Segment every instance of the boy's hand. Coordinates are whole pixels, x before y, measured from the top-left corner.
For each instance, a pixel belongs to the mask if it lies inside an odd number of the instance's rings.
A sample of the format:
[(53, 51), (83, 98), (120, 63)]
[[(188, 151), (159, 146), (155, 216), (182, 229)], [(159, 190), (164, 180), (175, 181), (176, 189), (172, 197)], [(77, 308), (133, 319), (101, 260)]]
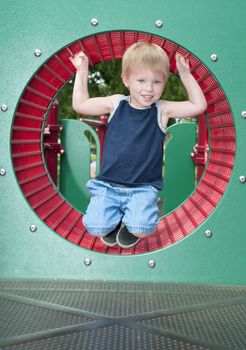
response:
[(69, 57), (69, 59), (72, 63), (76, 69), (77, 71), (86, 72), (88, 71), (89, 61), (88, 57), (85, 55), (83, 51), (79, 52), (74, 55), (75, 56)]
[(179, 76), (183, 76), (188, 74), (190, 73), (189, 60), (184, 58), (185, 57), (178, 53), (177, 53), (175, 57), (176, 59), (176, 65), (179, 75)]

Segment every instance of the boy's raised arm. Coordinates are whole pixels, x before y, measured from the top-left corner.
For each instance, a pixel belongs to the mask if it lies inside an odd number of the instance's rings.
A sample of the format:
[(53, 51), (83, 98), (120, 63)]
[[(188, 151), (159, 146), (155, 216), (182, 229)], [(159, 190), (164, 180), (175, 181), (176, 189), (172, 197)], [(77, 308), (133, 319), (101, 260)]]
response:
[(190, 71), (189, 62), (182, 55), (178, 54), (176, 56), (176, 64), (179, 76), (186, 90), (188, 95), (188, 101), (177, 102), (169, 101), (165, 101), (163, 105), (164, 114), (169, 118), (181, 118), (197, 116), (205, 111), (207, 107), (207, 103), (204, 95), (199, 85), (193, 76)]
[(88, 81), (89, 61), (87, 56), (82, 52), (80, 52), (69, 58), (76, 69), (76, 72), (74, 84), (72, 100), (72, 105), (74, 110), (79, 113), (89, 115), (98, 115), (107, 114), (112, 112), (114, 108), (114, 101), (117, 99), (115, 95), (114, 96), (102, 97), (90, 98), (88, 91)]

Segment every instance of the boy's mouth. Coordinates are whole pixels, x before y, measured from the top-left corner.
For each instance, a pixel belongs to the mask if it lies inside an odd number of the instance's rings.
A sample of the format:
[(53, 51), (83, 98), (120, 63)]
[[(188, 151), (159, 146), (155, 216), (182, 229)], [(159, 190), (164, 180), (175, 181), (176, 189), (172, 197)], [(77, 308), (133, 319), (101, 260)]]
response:
[(151, 100), (153, 97), (153, 95), (142, 95), (143, 98), (147, 100)]

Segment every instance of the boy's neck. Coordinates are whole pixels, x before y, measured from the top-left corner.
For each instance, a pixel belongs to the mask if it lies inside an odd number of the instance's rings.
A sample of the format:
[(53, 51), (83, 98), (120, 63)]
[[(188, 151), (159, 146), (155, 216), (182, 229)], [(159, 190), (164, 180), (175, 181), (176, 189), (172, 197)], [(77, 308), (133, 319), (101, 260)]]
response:
[(143, 110), (151, 108), (151, 105), (146, 107), (138, 107), (133, 104), (132, 104), (131, 100), (131, 96), (129, 96), (127, 100), (130, 106), (134, 108), (134, 109)]

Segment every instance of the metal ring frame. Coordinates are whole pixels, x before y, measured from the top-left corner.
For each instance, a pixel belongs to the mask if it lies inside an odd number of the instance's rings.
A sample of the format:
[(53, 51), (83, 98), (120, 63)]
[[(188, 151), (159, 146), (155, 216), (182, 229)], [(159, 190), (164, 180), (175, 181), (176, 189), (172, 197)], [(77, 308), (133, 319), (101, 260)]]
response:
[[(31, 207), (44, 222), (54, 231), (66, 239), (84, 248), (98, 252), (112, 254), (140, 254), (161, 249), (180, 240), (191, 233), (209, 217), (221, 199), (229, 182), (233, 166), (236, 146), (234, 123), (229, 104), (222, 89), (210, 71), (194, 56), (183, 48), (170, 41), (158, 36), (145, 33), (126, 31), (117, 32), (113, 31), (90, 36), (77, 41), (67, 46), (57, 53), (46, 62), (32, 78), (26, 87), (16, 109), (12, 130), (12, 155), (14, 168), (19, 185)], [(135, 247), (123, 250), (117, 247), (110, 248), (103, 245), (100, 240), (87, 233), (82, 223), (82, 214), (70, 205), (59, 193), (50, 179), (43, 160), (42, 147), (43, 124), (47, 113), (57, 92), (71, 79), (75, 72), (68, 57), (83, 49), (88, 56), (91, 64), (113, 59), (120, 59), (128, 46), (140, 39), (158, 44), (167, 52), (171, 65), (171, 71), (175, 72), (175, 61), (174, 56), (177, 51), (189, 58), (192, 73), (204, 92), (208, 103), (206, 114), (208, 119), (210, 152), (209, 159), (202, 179), (193, 193), (182, 205), (161, 220), (156, 233), (140, 241)]]

